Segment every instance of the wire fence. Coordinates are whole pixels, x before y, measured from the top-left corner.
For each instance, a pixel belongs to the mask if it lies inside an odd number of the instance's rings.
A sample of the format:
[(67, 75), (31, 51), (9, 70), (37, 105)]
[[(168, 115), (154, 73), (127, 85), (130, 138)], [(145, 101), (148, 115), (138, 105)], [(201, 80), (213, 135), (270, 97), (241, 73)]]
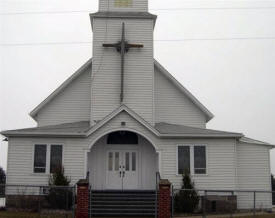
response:
[(75, 213), (76, 197), (76, 190), (75, 186), (48, 186), (26, 185), (7, 185), (0, 184), (0, 217), (2, 217), (1, 214), (12, 214), (14, 213), (23, 215), (19, 217), (37, 217), (60, 218), (74, 218)]
[(273, 213), (272, 208), (272, 196), (275, 192), (263, 190), (202, 190), (180, 189), (172, 189), (172, 217), (185, 217), (197, 215), (199, 217), (205, 217), (213, 215), (221, 215), (218, 217), (231, 217), (241, 215), (246, 215), (249, 217), (254, 217), (257, 215), (268, 213), (267, 214)]

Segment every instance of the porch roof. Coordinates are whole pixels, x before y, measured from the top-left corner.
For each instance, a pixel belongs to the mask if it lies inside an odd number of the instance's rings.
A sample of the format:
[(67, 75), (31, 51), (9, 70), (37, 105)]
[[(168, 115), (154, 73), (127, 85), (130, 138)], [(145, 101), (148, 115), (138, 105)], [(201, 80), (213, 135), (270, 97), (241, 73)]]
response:
[(239, 138), (243, 137), (243, 134), (239, 133), (222, 131), (215, 130), (209, 129), (199, 128), (182, 125), (171, 124), (169, 123), (162, 122), (160, 123), (156, 123), (155, 127), (158, 132), (164, 136), (166, 135), (177, 136), (196, 137), (234, 137)]
[[(1, 134), (7, 137), (12, 136), (20, 136), (24, 137), (33, 136), (40, 137), (38, 136), (45, 137), (51, 137), (49, 136), (56, 137), (87, 137), (88, 132), (91, 128), (89, 121), (79, 121), (81, 122), (69, 123), (40, 127), (11, 130), (1, 132)], [(209, 138), (208, 137), (214, 138), (229, 137), (241, 138), (243, 135), (239, 133), (221, 131), (191, 127), (182, 125), (178, 125), (166, 123), (157, 123), (154, 128), (158, 134), (159, 137), (196, 137), (200, 138), (203, 137)]]

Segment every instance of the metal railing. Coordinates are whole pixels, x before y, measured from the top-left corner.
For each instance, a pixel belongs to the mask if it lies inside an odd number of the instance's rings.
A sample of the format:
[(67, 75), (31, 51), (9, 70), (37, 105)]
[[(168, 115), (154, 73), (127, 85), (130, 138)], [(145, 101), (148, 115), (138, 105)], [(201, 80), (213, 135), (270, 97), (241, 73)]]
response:
[[(270, 213), (272, 212), (272, 196), (275, 192), (267, 190), (220, 190), (192, 189), (172, 189), (172, 198), (171, 215), (173, 218), (175, 214), (182, 214), (195, 215), (200, 216), (204, 218), (208, 215), (223, 215), (223, 217), (233, 217), (234, 214), (241, 214), (245, 213), (251, 217), (255, 217), (257, 214)], [(190, 208), (183, 207), (185, 206), (187, 201), (191, 202), (192, 200), (190, 196), (192, 192), (195, 192), (199, 200), (197, 207), (190, 213)], [(181, 193), (181, 195), (185, 197), (179, 197)]]
[(160, 173), (158, 172), (156, 172), (156, 183), (155, 198), (155, 218), (157, 218), (158, 214), (158, 195), (159, 187), (159, 183), (161, 179)]
[[(18, 211), (21, 211), (22, 213), (33, 212), (40, 216), (41, 214), (45, 215), (50, 214), (49, 218), (50, 217), (56, 217), (60, 218), (64, 217), (69, 218), (69, 217), (74, 218), (75, 214), (75, 208), (76, 186), (56, 186), (34, 185), (8, 184), (0, 184), (0, 198), (5, 199), (5, 205), (2, 206), (2, 211), (0, 211), (0, 216), (1, 218), (1, 213), (11, 213)], [(5, 209), (9, 211), (5, 212)]]

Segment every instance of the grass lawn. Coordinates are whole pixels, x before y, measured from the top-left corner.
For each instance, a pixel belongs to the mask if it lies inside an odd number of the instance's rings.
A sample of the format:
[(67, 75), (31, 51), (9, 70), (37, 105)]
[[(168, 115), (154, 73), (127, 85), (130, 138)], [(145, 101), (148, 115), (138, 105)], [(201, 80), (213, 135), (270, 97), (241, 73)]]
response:
[(38, 213), (34, 213), (20, 212), (14, 212), (0, 211), (0, 218), (72, 218), (72, 215), (60, 214), (43, 214), (39, 215)]
[[(256, 214), (255, 218), (275, 218), (275, 213), (271, 214)], [(236, 218), (254, 218), (253, 214), (234, 214), (233, 217)], [(207, 215), (207, 218), (228, 218), (231, 216), (229, 215)], [(200, 218), (203, 216), (175, 216), (175, 218)]]
[[(267, 214), (263, 215), (257, 215), (254, 217), (259, 218), (275, 218), (275, 214)], [(235, 216), (238, 218), (253, 218), (253, 216)]]

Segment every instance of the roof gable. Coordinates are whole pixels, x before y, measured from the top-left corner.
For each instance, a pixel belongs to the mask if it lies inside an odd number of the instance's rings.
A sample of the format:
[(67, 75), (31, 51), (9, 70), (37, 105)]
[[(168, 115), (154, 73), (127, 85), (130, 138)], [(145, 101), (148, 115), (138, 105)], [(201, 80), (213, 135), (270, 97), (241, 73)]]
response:
[(122, 105), (108, 115), (102, 120), (97, 123), (93, 126), (87, 131), (87, 136), (91, 135), (93, 133), (107, 123), (112, 119), (122, 112), (124, 111), (141, 124), (154, 134), (158, 136), (159, 136), (159, 132), (146, 121), (142, 118), (136, 113), (128, 107), (126, 105), (122, 104)]
[(83, 65), (72, 75), (66, 80), (53, 92), (44, 100), (30, 112), (30, 116), (35, 119), (35, 118), (39, 111), (43, 108), (50, 102), (60, 93), (67, 87), (84, 72), (85, 72), (86, 69), (92, 65), (92, 58), (91, 58)]
[(179, 82), (160, 64), (156, 59), (154, 64), (157, 69), (178, 89), (186, 96), (187, 96), (190, 101), (196, 106), (204, 113), (206, 117), (206, 121), (210, 121), (214, 116), (198, 99), (194, 96)]

